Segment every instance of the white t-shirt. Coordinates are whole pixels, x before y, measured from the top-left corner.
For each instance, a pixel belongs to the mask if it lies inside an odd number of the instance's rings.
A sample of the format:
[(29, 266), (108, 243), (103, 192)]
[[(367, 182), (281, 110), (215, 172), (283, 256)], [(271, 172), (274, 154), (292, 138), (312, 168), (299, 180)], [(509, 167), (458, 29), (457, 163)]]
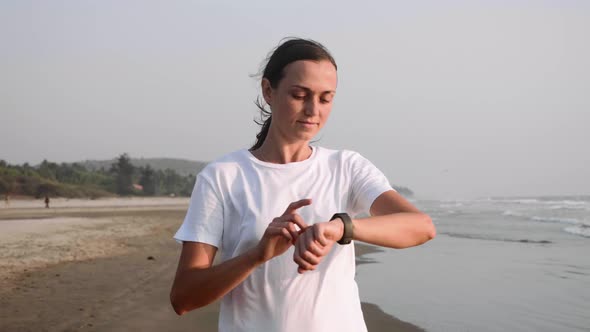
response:
[[(222, 261), (238, 256), (258, 243), (269, 223), (276, 217), (281, 216), (290, 203), (305, 198), (312, 198), (312, 204), (296, 211), (307, 224), (329, 221), (334, 213), (345, 212), (352, 216), (367, 212), (376, 198), (382, 193), (393, 189), (384, 174), (358, 153), (346, 150), (338, 151), (314, 146), (311, 156), (304, 161), (280, 164), (269, 163), (258, 160), (246, 148), (226, 155), (206, 166), (198, 175), (184, 222), (174, 237), (178, 241), (190, 241), (207, 243), (220, 249)], [(293, 248), (258, 267), (245, 280), (222, 299), (219, 323), (219, 332), (292, 331), (322, 332), (326, 331), (353, 332), (366, 331), (355, 276), (355, 259), (354, 246), (335, 244), (315, 270), (299, 274), (293, 259)]]

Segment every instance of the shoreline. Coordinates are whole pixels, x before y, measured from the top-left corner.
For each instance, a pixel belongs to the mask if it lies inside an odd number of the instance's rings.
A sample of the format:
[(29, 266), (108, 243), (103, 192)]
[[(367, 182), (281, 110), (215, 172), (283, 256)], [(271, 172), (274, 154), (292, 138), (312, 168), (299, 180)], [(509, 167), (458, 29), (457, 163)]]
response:
[[(169, 303), (168, 294), (181, 248), (172, 238), (186, 211), (186, 204), (163, 206), (138, 206), (115, 209), (97, 206), (89, 208), (66, 207), (48, 211), (44, 209), (13, 209), (7, 218), (7, 209), (0, 209), (0, 233), (11, 232), (0, 240), (0, 270), (12, 272), (0, 274), (0, 307), (7, 309), (0, 312), (0, 330), (39, 331), (69, 331), (82, 329), (92, 331), (127, 331), (133, 329), (148, 331), (186, 331), (199, 326), (199, 331), (217, 331), (219, 303), (212, 304), (179, 317), (173, 311)], [(372, 303), (361, 302), (368, 331), (425, 331), (417, 326), (397, 319)], [(356, 244), (357, 264), (372, 263), (365, 255), (382, 250), (369, 245)], [(50, 219), (42, 220), (50, 212)]]

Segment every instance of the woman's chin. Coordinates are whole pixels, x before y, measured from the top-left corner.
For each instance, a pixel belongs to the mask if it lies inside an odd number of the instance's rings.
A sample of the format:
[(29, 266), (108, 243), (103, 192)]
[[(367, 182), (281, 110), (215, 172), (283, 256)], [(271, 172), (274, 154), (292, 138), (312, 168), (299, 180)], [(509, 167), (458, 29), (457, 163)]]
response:
[(298, 140), (305, 141), (310, 141), (314, 138), (317, 133), (317, 132), (313, 131), (315, 132), (298, 132), (296, 136)]

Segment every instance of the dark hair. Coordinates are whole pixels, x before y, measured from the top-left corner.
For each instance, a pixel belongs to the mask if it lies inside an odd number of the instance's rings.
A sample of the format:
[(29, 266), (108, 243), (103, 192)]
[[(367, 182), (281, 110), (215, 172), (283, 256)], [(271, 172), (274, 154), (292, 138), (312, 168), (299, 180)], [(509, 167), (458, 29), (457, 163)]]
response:
[[(293, 38), (286, 38), (271, 52), (267, 58), (266, 63), (262, 72), (262, 78), (268, 79), (272, 88), (276, 88), (281, 80), (284, 76), (284, 68), (289, 64), (296, 61), (303, 60), (319, 61), (324, 60), (330, 61), (337, 70), (336, 62), (327, 49), (320, 43), (309, 39)], [(268, 133), (272, 119), (271, 112), (265, 108), (262, 100), (259, 96), (255, 102), (260, 111), (260, 120), (253, 120), (262, 127), (260, 131), (256, 136), (256, 143), (252, 146), (250, 150), (255, 150), (261, 147)]]

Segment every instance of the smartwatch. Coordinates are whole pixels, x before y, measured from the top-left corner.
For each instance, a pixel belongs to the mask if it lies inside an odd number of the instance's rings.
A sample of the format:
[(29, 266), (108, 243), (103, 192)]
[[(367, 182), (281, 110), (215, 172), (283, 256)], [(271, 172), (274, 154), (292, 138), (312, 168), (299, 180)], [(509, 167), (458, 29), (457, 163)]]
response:
[(350, 244), (353, 238), (353, 225), (352, 220), (348, 214), (346, 213), (335, 213), (330, 220), (331, 221), (338, 218), (341, 219), (344, 225), (344, 229), (342, 238), (338, 241), (336, 242), (342, 245)]

